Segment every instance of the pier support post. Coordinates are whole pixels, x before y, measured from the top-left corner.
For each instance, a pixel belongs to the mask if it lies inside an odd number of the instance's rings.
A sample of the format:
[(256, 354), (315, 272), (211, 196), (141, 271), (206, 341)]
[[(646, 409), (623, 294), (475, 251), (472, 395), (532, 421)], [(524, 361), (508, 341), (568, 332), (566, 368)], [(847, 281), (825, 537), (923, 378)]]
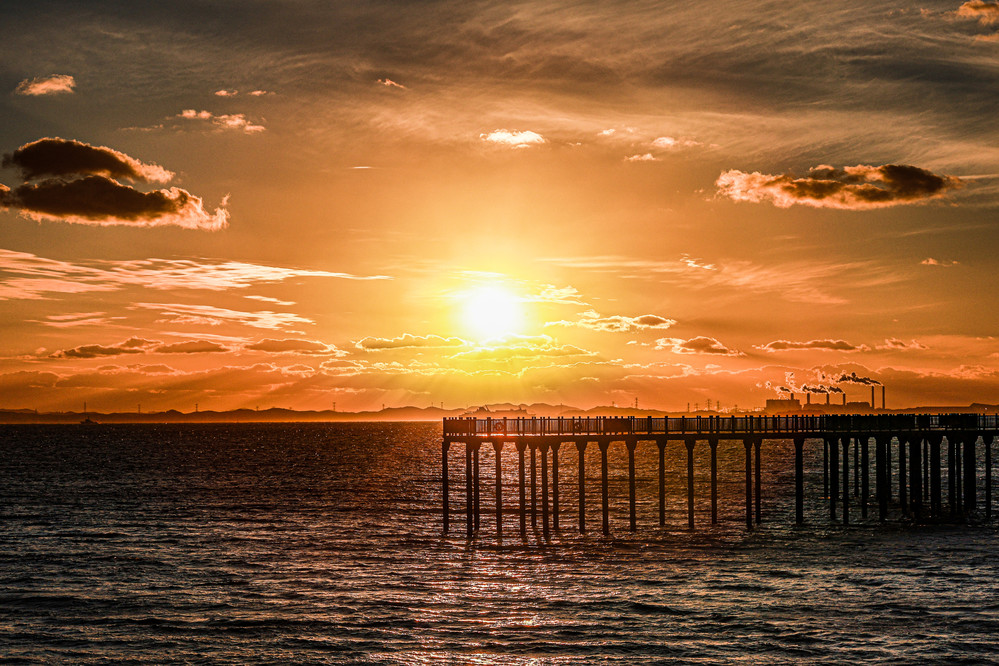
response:
[(495, 468), (496, 522), (497, 538), (502, 537), (502, 455), (503, 443), (500, 439), (492, 442), (495, 455)]
[(919, 522), (922, 518), (924, 498), (924, 473), (923, 468), (928, 466), (929, 461), (921, 459), (924, 451), (923, 439), (909, 446), (909, 461), (910, 513), (914, 521)]
[(601, 479), (602, 501), (602, 531), (605, 536), (610, 536), (609, 517), (609, 494), (608, 461), (607, 452), (610, 441), (599, 441), (598, 443), (601, 453)]
[(970, 517), (975, 513), (977, 500), (977, 486), (976, 482), (977, 470), (977, 458), (976, 453), (977, 437), (977, 433), (970, 433), (967, 437), (963, 445), (964, 463), (963, 487), (964, 493), (963, 509), (966, 517)]
[(930, 470), (929, 469), (930, 493), (930, 503), (931, 513), (933, 517), (939, 519), (942, 515), (941, 466), (941, 449), (943, 438), (939, 437), (935, 437), (929, 440)]
[(881, 523), (887, 520), (891, 480), (890, 453), (892, 438), (890, 435), (880, 441), (876, 439), (875, 442), (876, 450), (880, 451), (880, 459), (876, 464), (876, 475), (878, 514), (878, 519)]
[(762, 475), (761, 454), (762, 438), (756, 438), (754, 442), (755, 454), (755, 523), (759, 525), (762, 521)]
[[(899, 498), (899, 503), (904, 513), (908, 514), (908, 497), (909, 495), (907, 487), (907, 448), (911, 447), (911, 443), (901, 438), (898, 439), (898, 459), (899, 471), (898, 476)], [(891, 468), (889, 467), (887, 472), (891, 473)]]
[(830, 520), (834, 522), (837, 518), (837, 506), (839, 491), (839, 473), (838, 469), (839, 451), (839, 437), (828, 440), (830, 454), (829, 458), (830, 464), (830, 489), (829, 494)]
[(860, 476), (859, 472), (860, 466), (860, 436), (858, 435), (854, 437), (853, 459), (854, 465), (854, 492), (853, 490), (854, 497), (859, 497), (860, 493)]
[(922, 492), (922, 500), (924, 504), (930, 504), (931, 483), (930, 482), (930, 445), (929, 440), (925, 438), (921, 438), (920, 443), (922, 451), (922, 471), (923, 475)]
[(521, 537), (526, 537), (526, 498), (525, 451), (527, 447), (526, 442), (520, 441), (516, 441), (516, 447), (518, 454), (519, 498), (520, 528)]
[(465, 471), (466, 493), (465, 501), (466, 515), (466, 526), (467, 538), (472, 538), (474, 530), (473, 505), (474, 500), (473, 483), (472, 442), (465, 442)]
[(551, 444), (552, 458), (552, 505), (551, 510), (552, 514), (552, 527), (553, 531), (559, 531), (559, 515), (560, 511), (559, 504), (559, 453), (561, 442), (554, 442)]
[(984, 479), (985, 489), (985, 519), (990, 520), (992, 516), (992, 456), (993, 434), (983, 432), (982, 436), (984, 448), (984, 457), (985, 475)]
[(635, 465), (635, 449), (637, 445), (637, 439), (629, 438), (625, 442), (628, 453), (629, 477), (629, 531), (635, 532), (637, 528), (636, 503), (636, 488)]
[(449, 496), (448, 454), (450, 443), (448, 440), (443, 440), (442, 445), (442, 501), (443, 523), (443, 534), (449, 533), (450, 521)]
[(537, 442), (529, 442), (528, 445), (530, 452), (530, 504), (531, 524), (532, 530), (537, 530), (537, 475), (536, 460)]
[(659, 455), (658, 464), (658, 477), (659, 485), (658, 489), (659, 511), (659, 527), (665, 527), (665, 451), (667, 442), (664, 438), (656, 441)]
[(689, 437), (685, 442), (687, 453), (687, 498), (688, 528), (693, 530), (695, 526), (694, 517), (694, 454), (695, 440)]
[(718, 523), (717, 510), (717, 494), (717, 451), (719, 440), (716, 436), (708, 439), (710, 450), (710, 482), (711, 524), (714, 525)]
[[(891, 502), (891, 448), (892, 436), (889, 434), (888, 439), (885, 443), (884, 453), (885, 473), (885, 502)], [(903, 446), (901, 436), (898, 440), (899, 447)]]
[[(860, 497), (861, 513), (861, 517), (866, 519), (868, 515), (869, 481), (869, 452), (870, 438), (865, 436), (860, 439), (860, 461), (859, 472), (861, 487)], [(875, 439), (875, 448), (879, 447), (879, 442)], [(884, 484), (882, 480), (882, 495), (884, 492)], [(883, 443), (880, 444), (883, 452)]]
[(745, 450), (745, 502), (746, 524), (747, 530), (752, 530), (753, 526), (753, 509), (752, 505), (753, 493), (752, 454), (753, 443), (751, 439), (744, 439), (743, 442)]
[(828, 438), (823, 438), (823, 497), (826, 498), (829, 496), (829, 442)]
[(797, 437), (793, 439), (795, 452), (795, 521), (798, 526), (804, 524), (804, 468), (803, 459), (804, 437)]
[(480, 455), (480, 443), (476, 442), (473, 446), (473, 501), (474, 527), (475, 531), (479, 531), (480, 523)]
[(947, 440), (948, 490), (948, 506), (950, 517), (955, 518), (957, 514), (956, 471), (956, 442), (953, 435), (948, 435)]
[(549, 444), (543, 441), (539, 446), (541, 458), (542, 480), (542, 531), (543, 537), (546, 541), (550, 538), (549, 527), (549, 497), (548, 474), (548, 454)]
[(843, 438), (843, 458), (842, 462), (843, 468), (843, 493), (842, 502), (843, 504), (842, 511), (843, 516), (842, 521), (842, 525), (849, 525), (849, 511), (850, 481), (849, 466), (850, 438)]
[(587, 441), (577, 441), (575, 444), (577, 449), (578, 457), (578, 527), (581, 534), (586, 532), (585, 523), (585, 452)]

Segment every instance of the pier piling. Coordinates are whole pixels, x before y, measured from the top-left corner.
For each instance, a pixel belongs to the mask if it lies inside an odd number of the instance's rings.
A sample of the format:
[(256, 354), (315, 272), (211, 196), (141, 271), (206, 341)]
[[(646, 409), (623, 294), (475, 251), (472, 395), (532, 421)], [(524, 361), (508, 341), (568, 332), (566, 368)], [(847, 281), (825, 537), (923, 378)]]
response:
[(658, 480), (659, 484), (658, 488), (659, 516), (659, 527), (665, 527), (665, 458), (666, 440), (662, 439), (656, 441), (659, 456), (658, 461)]
[(744, 439), (745, 457), (745, 501), (746, 523), (747, 530), (752, 530), (753, 526), (753, 508), (752, 504), (753, 494), (752, 457), (752, 448), (753, 444), (751, 439)]
[(586, 532), (585, 523), (585, 452), (587, 442), (585, 440), (576, 442), (578, 458), (578, 527), (581, 534)]
[(842, 519), (842, 525), (849, 525), (849, 505), (850, 487), (849, 460), (850, 444), (851, 438), (848, 437), (843, 439), (843, 458), (842, 462), (843, 468), (842, 472), (843, 476)]
[(559, 531), (559, 515), (560, 511), (559, 504), (559, 453), (561, 442), (556, 441), (551, 443), (552, 459), (552, 505), (551, 509), (552, 521), (552, 531)]
[(550, 538), (549, 523), (549, 501), (548, 456), (549, 444), (543, 441), (540, 446), (542, 478), (542, 531), (543, 537), (546, 541)]
[(754, 443), (755, 453), (755, 520), (756, 524), (762, 524), (762, 471), (761, 458), (762, 438), (756, 438)]
[(710, 493), (711, 515), (711, 524), (714, 525), (718, 523), (717, 510), (718, 499), (717, 478), (717, 449), (719, 440), (716, 436), (708, 439), (710, 450)]
[[(868, 516), (869, 476), (869, 450), (870, 438), (866, 437), (862, 437), (860, 443), (860, 459), (859, 472), (861, 487), (860, 497), (861, 517), (865, 520)], [(884, 483), (882, 479), (881, 487), (882, 495), (884, 491)], [(879, 441), (875, 440), (875, 447), (879, 447)], [(883, 458), (881, 467), (883, 468)]]
[(516, 442), (516, 447), (518, 454), (519, 499), (520, 531), (522, 538), (526, 536), (526, 506), (525, 451), (527, 447), (527, 443), (521, 440)]
[(498, 440), (493, 442), (493, 446), (495, 455), (495, 469), (496, 523), (497, 537), (501, 537), (502, 533), (502, 456), (503, 442)]
[(449, 532), (450, 522), (449, 492), (448, 455), (450, 444), (449, 440), (442, 440), (442, 501), (443, 523), (443, 531), (445, 535)]
[(606, 536), (610, 536), (609, 517), (609, 487), (607, 450), (609, 445), (608, 441), (602, 440), (598, 443), (601, 454), (601, 479), (602, 501), (602, 533)]
[(628, 453), (629, 493), (629, 531), (635, 532), (637, 528), (636, 505), (636, 486), (635, 463), (635, 449), (637, 445), (637, 440), (633, 439), (627, 439), (626, 444)]
[(687, 502), (688, 528), (692, 530), (695, 528), (694, 509), (694, 455), (695, 439), (689, 438), (685, 441), (687, 453)]
[(536, 454), (537, 446), (537, 442), (530, 442), (528, 446), (530, 451), (530, 504), (531, 524), (532, 530), (537, 530), (537, 490), (536, 486), (537, 482)]
[(795, 452), (795, 521), (798, 526), (804, 524), (804, 465), (803, 461), (804, 437), (798, 437), (793, 440)]

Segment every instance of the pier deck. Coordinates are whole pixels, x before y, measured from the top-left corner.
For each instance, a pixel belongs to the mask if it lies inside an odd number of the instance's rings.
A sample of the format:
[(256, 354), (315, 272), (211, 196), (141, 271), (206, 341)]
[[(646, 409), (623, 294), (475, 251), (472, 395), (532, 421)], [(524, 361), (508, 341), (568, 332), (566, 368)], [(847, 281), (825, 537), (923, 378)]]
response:
[[(823, 448), (823, 497), (828, 499), (830, 521), (850, 522), (851, 466), (853, 470), (853, 495), (858, 498), (862, 517), (867, 518), (872, 470), (879, 521), (886, 521), (895, 483), (900, 510), (911, 521), (992, 519), (992, 448), (999, 431), (999, 414), (901, 414), (883, 413), (859, 415), (719, 416), (695, 417), (617, 417), (445, 418), (443, 422), (442, 463), (443, 532), (449, 532), (451, 519), (448, 467), (450, 445), (465, 444), (465, 502), (466, 534), (472, 538), (480, 524), (479, 448), (488, 443), (495, 451), (496, 534), (501, 535), (503, 518), (502, 453), (506, 444), (513, 444), (518, 456), (520, 533), (525, 536), (528, 509), (524, 452), (530, 451), (530, 511), (532, 526), (538, 523), (536, 456), (541, 455), (541, 525), (545, 540), (559, 527), (559, 452), (562, 444), (574, 444), (578, 455), (578, 528), (585, 532), (585, 449), (590, 442), (598, 445), (601, 455), (602, 533), (609, 534), (608, 446), (617, 441), (627, 446), (629, 465), (629, 530), (636, 530), (635, 450), (640, 442), (652, 442), (659, 448), (659, 526), (665, 526), (665, 448), (670, 441), (682, 441), (686, 449), (688, 527), (694, 530), (694, 449), (700, 440), (710, 447), (711, 522), (717, 522), (717, 445), (722, 440), (740, 440), (745, 448), (745, 497), (747, 530), (762, 522), (761, 477), (761, 451), (764, 440), (793, 440), (796, 523), (804, 523), (804, 448), (807, 441), (820, 440)], [(981, 440), (984, 468), (984, 512), (979, 512), (978, 449)], [(947, 507), (942, 498), (942, 472), (946, 469)], [(941, 465), (946, 446), (946, 466)], [(873, 461), (869, 453), (873, 441)]]

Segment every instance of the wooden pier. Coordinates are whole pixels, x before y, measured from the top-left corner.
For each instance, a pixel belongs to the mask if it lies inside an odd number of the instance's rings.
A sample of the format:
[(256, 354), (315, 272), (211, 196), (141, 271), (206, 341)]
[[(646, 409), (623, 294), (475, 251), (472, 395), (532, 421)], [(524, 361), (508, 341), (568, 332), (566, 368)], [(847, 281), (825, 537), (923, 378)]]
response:
[[(442, 463), (442, 504), (444, 533), (451, 531), (449, 452), (452, 443), (465, 445), (465, 532), (470, 539), (480, 528), (479, 448), (490, 443), (495, 453), (496, 535), (503, 532), (502, 469), (504, 445), (513, 444), (518, 456), (519, 533), (526, 537), (528, 512), (533, 530), (537, 528), (538, 479), (536, 458), (540, 456), (540, 516), (543, 539), (560, 529), (559, 455), (562, 444), (574, 444), (578, 458), (578, 531), (586, 532), (585, 450), (590, 443), (599, 447), (601, 463), (602, 534), (610, 535), (608, 450), (613, 443), (624, 444), (628, 454), (629, 532), (637, 529), (635, 451), (642, 442), (658, 446), (658, 526), (666, 526), (665, 450), (669, 442), (682, 442), (686, 451), (687, 528), (695, 529), (695, 447), (702, 441), (710, 448), (710, 495), (711, 523), (718, 523), (717, 450), (720, 440), (740, 441), (745, 449), (745, 523), (747, 530), (763, 521), (761, 464), (764, 441), (791, 440), (794, 447), (795, 523), (804, 524), (804, 454), (807, 441), (823, 447), (823, 496), (828, 501), (829, 519), (849, 525), (851, 517), (851, 466), (853, 470), (853, 490), (862, 518), (867, 518), (870, 504), (871, 447), (873, 443), (874, 499), (879, 521), (887, 521), (894, 483), (898, 505), (904, 516), (912, 522), (990, 520), (992, 515), (992, 445), (999, 432), (999, 414), (877, 414), (873, 415), (835, 415), (664, 417), (494, 418), (445, 418), (443, 422)], [(983, 450), (984, 481), (979, 505), (978, 462), (979, 439)], [(946, 451), (947, 503), (942, 496), (942, 452)], [(529, 456), (530, 512), (527, 503), (526, 452)]]

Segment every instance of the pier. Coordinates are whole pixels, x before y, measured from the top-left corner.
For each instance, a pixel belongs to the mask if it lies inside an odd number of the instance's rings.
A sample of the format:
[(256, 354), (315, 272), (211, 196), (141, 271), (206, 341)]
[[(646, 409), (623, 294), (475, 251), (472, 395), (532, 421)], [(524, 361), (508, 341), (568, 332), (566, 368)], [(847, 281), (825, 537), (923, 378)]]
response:
[[(609, 450), (614, 445), (625, 447), (628, 458), (628, 530), (634, 532), (638, 526), (635, 451), (641, 444), (658, 446), (658, 527), (666, 527), (666, 447), (672, 442), (682, 444), (686, 468), (686, 528), (695, 530), (695, 447), (709, 446), (710, 522), (718, 523), (718, 443), (733, 442), (744, 447), (744, 520), (749, 531), (764, 520), (761, 473), (764, 443), (782, 439), (793, 443), (793, 460), (778, 461), (794, 471), (795, 524), (805, 523), (805, 484), (804, 459), (806, 446), (822, 447), (822, 498), (828, 505), (828, 519), (848, 526), (856, 510), (864, 520), (875, 510), (881, 523), (889, 519), (889, 506), (893, 504), (905, 519), (915, 523), (990, 520), (992, 516), (992, 446), (999, 433), (999, 414), (877, 414), (871, 415), (713, 416), (702, 417), (444, 418), (442, 448), (442, 513), (444, 533), (450, 532), (452, 522), (449, 453), (451, 445), (465, 445), (465, 534), (472, 539), (480, 525), (479, 450), (486, 443), (494, 450), (496, 535), (503, 536), (503, 454), (507, 444), (517, 453), (519, 534), (526, 537), (529, 513), (532, 530), (537, 528), (540, 517), (542, 539), (560, 530), (559, 455), (562, 445), (574, 445), (577, 458), (577, 530), (587, 532), (585, 450), (592, 443), (600, 450), (601, 532), (610, 536)], [(525, 451), (529, 451), (530, 476), (525, 472)], [(945, 461), (947, 500), (942, 495)], [(540, 494), (536, 461), (540, 455)], [(985, 475), (979, 484), (979, 458)]]

